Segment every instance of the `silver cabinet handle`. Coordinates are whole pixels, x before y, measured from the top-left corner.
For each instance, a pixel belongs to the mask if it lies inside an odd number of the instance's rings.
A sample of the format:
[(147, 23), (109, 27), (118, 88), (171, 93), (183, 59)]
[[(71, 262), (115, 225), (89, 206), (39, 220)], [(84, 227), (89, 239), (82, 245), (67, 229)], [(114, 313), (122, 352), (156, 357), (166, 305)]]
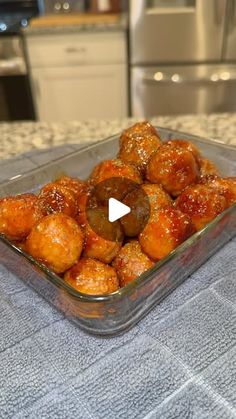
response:
[(71, 53), (84, 53), (82, 54), (86, 53), (86, 48), (84, 47), (76, 47), (70, 46), (72, 47), (67, 47), (65, 48), (65, 52), (70, 54)]
[[(174, 14), (172, 15), (181, 14), (191, 14), (196, 12), (196, 7), (198, 6), (185, 6), (177, 7), (173, 5), (174, 6), (162, 7), (158, 6), (154, 7), (150, 7), (146, 6), (146, 0), (144, 0), (144, 4), (143, 9), (144, 9), (146, 14), (149, 15), (159, 15), (164, 13), (165, 14)], [(221, 1), (223, 0), (219, 0)]]

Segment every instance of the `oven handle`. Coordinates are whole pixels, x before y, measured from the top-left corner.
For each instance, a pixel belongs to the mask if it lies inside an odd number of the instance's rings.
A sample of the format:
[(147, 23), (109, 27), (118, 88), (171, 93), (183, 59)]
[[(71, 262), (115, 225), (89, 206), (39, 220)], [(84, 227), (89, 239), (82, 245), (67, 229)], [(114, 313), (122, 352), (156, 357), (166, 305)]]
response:
[(22, 57), (15, 57), (17, 58), (5, 59), (0, 59), (0, 76), (17, 75), (25, 75), (27, 74), (25, 61), (24, 60)]
[(143, 75), (142, 80), (145, 84), (150, 83), (158, 83), (163, 84), (170, 83), (174, 84), (193, 83), (222, 83), (236, 81), (236, 73), (234, 74), (230, 74), (229, 72), (225, 71), (226, 72), (216, 73), (212, 73), (211, 76), (203, 77), (189, 77), (181, 75), (177, 73), (173, 73), (172, 75), (166, 75), (160, 72), (155, 73), (153, 76), (144, 76)]

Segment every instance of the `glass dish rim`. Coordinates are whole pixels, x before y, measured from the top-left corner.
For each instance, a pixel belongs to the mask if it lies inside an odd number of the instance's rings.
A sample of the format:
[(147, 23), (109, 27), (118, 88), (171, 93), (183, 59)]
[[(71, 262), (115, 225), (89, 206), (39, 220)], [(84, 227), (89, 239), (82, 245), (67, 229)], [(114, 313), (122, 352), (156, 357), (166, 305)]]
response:
[[(154, 264), (154, 266), (136, 278), (125, 286), (112, 293), (101, 295), (90, 295), (79, 292), (69, 285), (59, 276), (18, 247), (1, 234), (0, 235), (0, 240), (15, 253), (21, 256), (29, 262), (33, 267), (37, 267), (46, 278), (55, 285), (67, 291), (74, 298), (83, 302), (89, 302), (93, 303), (104, 302), (113, 302), (118, 299), (122, 299), (126, 295), (128, 295), (142, 284), (147, 284), (159, 270), (169, 262), (174, 259), (174, 257), (183, 253), (185, 249), (197, 242), (200, 238), (213, 229), (224, 216), (236, 212), (236, 204), (235, 204), (225, 210), (215, 218), (202, 229), (194, 234), (177, 247), (169, 254), (164, 258)], [(27, 171), (17, 178), (17, 181), (29, 176), (50, 166), (78, 154), (78, 155), (93, 148), (97, 145), (102, 143), (106, 143), (120, 136), (120, 132), (101, 140), (99, 140), (93, 143), (71, 152), (50, 162)], [(202, 143), (207, 143), (212, 145), (216, 142), (218, 147), (236, 151), (235, 147), (202, 137), (201, 137), (184, 132), (162, 127), (155, 126), (155, 128), (167, 131), (174, 134), (178, 133), (195, 139)], [(7, 186), (14, 182), (16, 178), (14, 178), (0, 182), (0, 187)]]

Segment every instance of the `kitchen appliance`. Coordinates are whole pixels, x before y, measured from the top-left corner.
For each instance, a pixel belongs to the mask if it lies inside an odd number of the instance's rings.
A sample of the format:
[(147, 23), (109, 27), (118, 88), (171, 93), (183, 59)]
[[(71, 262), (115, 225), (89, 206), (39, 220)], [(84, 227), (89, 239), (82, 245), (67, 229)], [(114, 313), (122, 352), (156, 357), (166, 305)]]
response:
[(130, 45), (131, 109), (132, 115), (142, 117), (149, 117), (155, 115), (236, 111), (236, 0), (131, 0), (129, 17), (130, 23)]
[(121, 0), (44, 0), (43, 5), (43, 9), (45, 14), (63, 13), (78, 12), (89, 12), (97, 14), (98, 13), (119, 13), (121, 5)]
[(0, 0), (0, 120), (27, 120), (34, 119), (35, 117), (31, 92), (27, 69), (27, 65), (22, 37), (20, 31), (21, 27), (27, 26), (30, 18), (34, 16), (39, 12), (37, 0)]
[(43, 13), (48, 14), (61, 13), (82, 12), (86, 11), (89, 7), (89, 1), (87, 0), (45, 0), (42, 2), (43, 6)]

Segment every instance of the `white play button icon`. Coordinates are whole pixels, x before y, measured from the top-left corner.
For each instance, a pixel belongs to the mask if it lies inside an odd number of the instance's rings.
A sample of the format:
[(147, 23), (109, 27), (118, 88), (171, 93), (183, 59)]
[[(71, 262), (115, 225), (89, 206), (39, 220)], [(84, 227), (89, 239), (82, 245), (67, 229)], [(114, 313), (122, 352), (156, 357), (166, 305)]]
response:
[(131, 212), (131, 208), (118, 200), (114, 198), (109, 198), (108, 205), (108, 218), (110, 222), (114, 222), (119, 219)]

